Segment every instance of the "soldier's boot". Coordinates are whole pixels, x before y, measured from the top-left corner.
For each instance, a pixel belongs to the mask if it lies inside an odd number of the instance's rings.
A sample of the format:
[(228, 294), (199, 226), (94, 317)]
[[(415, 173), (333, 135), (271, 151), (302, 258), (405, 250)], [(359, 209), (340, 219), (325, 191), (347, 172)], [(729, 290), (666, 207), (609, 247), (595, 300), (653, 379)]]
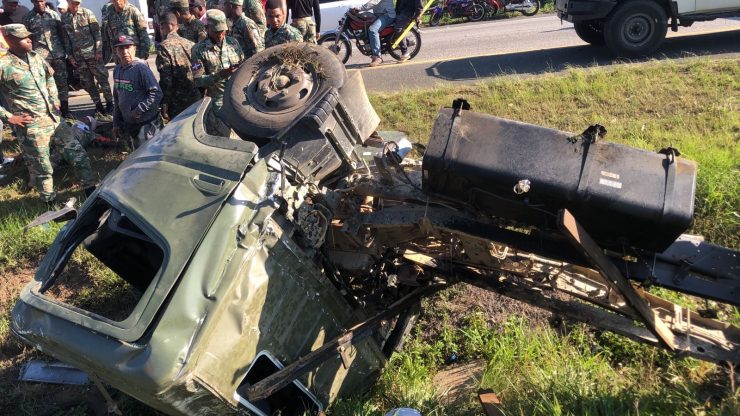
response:
[(61, 101), (61, 113), (62, 117), (67, 118), (73, 118), (73, 116), (69, 111), (69, 106), (68, 101)]
[(107, 114), (111, 115), (113, 114), (114, 106), (113, 102), (111, 101), (106, 100), (106, 103), (105, 110), (107, 113)]
[(96, 104), (95, 102), (95, 107), (96, 113), (100, 113), (102, 115), (108, 114), (105, 108), (103, 106), (101, 102), (97, 102)]

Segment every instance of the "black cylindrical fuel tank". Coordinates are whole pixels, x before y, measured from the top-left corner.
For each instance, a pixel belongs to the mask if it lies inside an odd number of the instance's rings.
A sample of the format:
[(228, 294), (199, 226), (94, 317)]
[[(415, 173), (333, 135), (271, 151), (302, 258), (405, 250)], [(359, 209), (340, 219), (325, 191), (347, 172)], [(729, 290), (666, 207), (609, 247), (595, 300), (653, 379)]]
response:
[(443, 109), (438, 114), (423, 161), (423, 189), (428, 193), (463, 202), (486, 214), (526, 223), (539, 228), (554, 228), (557, 211), (566, 207), (603, 247), (618, 249), (628, 246), (661, 252), (689, 227), (692, 219), (696, 181), (696, 164), (692, 161), (676, 157), (673, 152), (656, 153), (598, 140), (586, 134), (576, 135), (556, 130), (462, 110)]

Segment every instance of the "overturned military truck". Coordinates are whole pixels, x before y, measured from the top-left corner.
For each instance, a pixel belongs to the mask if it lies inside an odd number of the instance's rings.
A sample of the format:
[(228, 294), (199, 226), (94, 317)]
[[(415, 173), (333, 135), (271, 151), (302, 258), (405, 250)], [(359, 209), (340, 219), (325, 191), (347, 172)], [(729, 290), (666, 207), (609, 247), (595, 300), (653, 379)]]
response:
[[(647, 283), (735, 305), (740, 303), (737, 252), (702, 242), (701, 237), (682, 235), (692, 219), (697, 166), (670, 148), (653, 153), (608, 143), (601, 125), (573, 134), (472, 112), (463, 99), (438, 112), (427, 148), (412, 144), (400, 133), (376, 133), (380, 120), (368, 101), (360, 73), (348, 71), (329, 52), (313, 45), (270, 48), (246, 61), (229, 83), (222, 114), (233, 128), (232, 138), (209, 135), (209, 98), (193, 105), (113, 171), (60, 232), (13, 311), (12, 331), (24, 341), (167, 414), (318, 414), (337, 397), (368, 387), (413, 325), (420, 298), (458, 282), (470, 283), (673, 352), (716, 362), (740, 362), (738, 328), (707, 318), (648, 293), (633, 283)], [(109, 287), (96, 302), (78, 300), (78, 294), (100, 286), (69, 261), (78, 254), (106, 270)], [(120, 304), (114, 313), (100, 311), (100, 304)], [(423, 150), (421, 161), (409, 156)], [(63, 289), (72, 281), (76, 290)]]

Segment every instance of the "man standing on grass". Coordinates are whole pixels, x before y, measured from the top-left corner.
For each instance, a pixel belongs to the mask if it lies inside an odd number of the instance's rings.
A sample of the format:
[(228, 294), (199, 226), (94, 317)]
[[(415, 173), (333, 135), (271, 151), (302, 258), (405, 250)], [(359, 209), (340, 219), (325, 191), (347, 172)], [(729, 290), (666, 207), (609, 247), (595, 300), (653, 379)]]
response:
[(61, 114), (64, 118), (73, 116), (69, 113), (68, 98), (67, 65), (66, 59), (68, 55), (67, 46), (63, 40), (64, 34), (60, 16), (56, 11), (47, 8), (45, 0), (33, 0), (34, 9), (24, 17), (24, 24), (31, 34), (33, 50), (44, 59), (53, 69), (59, 97), (61, 104)]
[(32, 51), (31, 33), (21, 24), (4, 25), (2, 30), (10, 51), (0, 59), (0, 93), (8, 107), (0, 107), (0, 120), (13, 127), (27, 163), (30, 175), (35, 178), (35, 186), (42, 200), (48, 204), (52, 204), (56, 196), (53, 184), (53, 169), (50, 157), (50, 145), (52, 141), (67, 162), (75, 168), (86, 194), (89, 195), (94, 190), (96, 179), (91, 169), (89, 157), (82, 146), (72, 135), (66, 122), (62, 122), (59, 112), (59, 101), (52, 71), (41, 56)]
[(148, 58), (150, 47), (150, 41), (147, 30), (148, 25), (140, 11), (125, 0), (111, 0), (111, 6), (107, 7), (103, 18), (107, 29), (102, 35), (108, 38), (108, 42), (112, 49), (110, 53), (115, 53), (115, 46), (114, 45), (121, 36), (126, 36), (131, 38), (135, 43), (136, 57), (144, 60)]
[(321, 17), (319, 0), (288, 0), (287, 4), (290, 10), (291, 18), (291, 25), (300, 31), (305, 42), (317, 44), (318, 36), (320, 32)]
[(194, 43), (177, 35), (178, 21), (174, 14), (168, 13), (160, 18), (160, 29), (162, 41), (158, 50), (156, 64), (160, 77), (160, 85), (164, 96), (162, 101), (161, 112), (162, 117), (166, 120), (173, 118), (192, 104), (201, 98), (200, 90), (195, 86), (191, 69), (192, 64), (191, 53)]
[(244, 0), (226, 0), (224, 6), (224, 10), (230, 28), (227, 35), (237, 40), (244, 54), (247, 59), (258, 52), (264, 49), (264, 41), (258, 27), (254, 21), (243, 14), (242, 6)]
[(205, 27), (200, 20), (190, 13), (189, 3), (188, 0), (171, 0), (170, 3), (172, 12), (174, 13), (178, 20), (179, 28), (178, 33), (181, 37), (196, 43), (206, 39), (207, 37), (207, 32)]
[(285, 24), (287, 8), (285, 4), (284, 0), (267, 0), (267, 21), (268, 29), (265, 35), (265, 47), (267, 48), (278, 45), (291, 42), (303, 42), (303, 35), (295, 28), (289, 25)]
[(163, 95), (154, 75), (146, 62), (136, 57), (136, 42), (130, 36), (120, 36), (116, 41), (114, 48), (119, 62), (116, 66), (113, 73), (114, 83), (114, 96), (115, 104), (113, 126), (113, 135), (116, 139), (120, 138), (134, 150), (153, 137), (162, 127), (162, 121), (159, 110)]
[(198, 43), (193, 47), (192, 56), (193, 63), (192, 68), (196, 86), (206, 89), (206, 95), (211, 97), (212, 101), (210, 110), (206, 115), (206, 124), (208, 133), (228, 137), (231, 130), (217, 116), (223, 104), (223, 98), (226, 82), (244, 60), (244, 55), (238, 42), (233, 38), (226, 35), (228, 29), (227, 20), (224, 12), (217, 10), (207, 10), (208, 24), (208, 39)]
[[(62, 15), (62, 24), (68, 49), (72, 52), (69, 57), (70, 64), (78, 70), (84, 88), (90, 96), (98, 113), (105, 114), (113, 113), (113, 98), (108, 78), (108, 72), (103, 63), (102, 41), (99, 23), (91, 10), (80, 7), (81, 0), (69, 0), (67, 12)], [(106, 107), (103, 108), (100, 98), (100, 88), (106, 101)]]

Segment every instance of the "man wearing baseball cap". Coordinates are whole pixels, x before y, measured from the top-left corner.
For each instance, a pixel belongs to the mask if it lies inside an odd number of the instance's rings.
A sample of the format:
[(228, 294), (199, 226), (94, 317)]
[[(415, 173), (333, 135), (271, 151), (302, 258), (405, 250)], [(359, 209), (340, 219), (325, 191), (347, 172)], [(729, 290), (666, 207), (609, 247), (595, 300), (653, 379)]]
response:
[(116, 140), (120, 138), (133, 149), (137, 148), (156, 134), (162, 128), (162, 121), (159, 110), (163, 95), (157, 80), (146, 62), (136, 57), (136, 43), (130, 36), (120, 35), (113, 44), (118, 61), (113, 73), (114, 83), (113, 93), (114, 97), (113, 135)]
[(57, 90), (52, 71), (41, 56), (32, 51), (31, 34), (22, 23), (2, 26), (2, 30), (10, 52), (0, 58), (0, 92), (7, 106), (0, 106), (0, 120), (11, 125), (22, 148), (29, 168), (29, 173), (36, 178), (36, 188), (42, 200), (51, 204), (56, 196), (53, 185), (53, 169), (50, 158), (50, 146), (52, 142), (68, 163), (74, 167), (80, 179), (80, 183), (88, 196), (94, 189), (96, 179), (90, 167), (90, 159), (82, 146), (72, 135), (67, 124), (61, 120)]
[(190, 13), (189, 3), (188, 0), (170, 0), (171, 12), (177, 16), (179, 27), (178, 34), (182, 37), (195, 43), (199, 42), (207, 38), (207, 32), (205, 27), (200, 20)]
[(223, 96), (226, 83), (228, 79), (238, 68), (245, 58), (240, 46), (235, 39), (226, 35), (228, 28), (226, 16), (221, 10), (207, 10), (208, 27), (208, 39), (198, 43), (193, 47), (192, 58), (192, 67), (195, 85), (206, 90), (206, 95), (212, 98), (211, 110), (207, 116), (206, 125), (211, 127), (216, 134), (229, 137), (229, 128), (216, 117), (223, 104)]

